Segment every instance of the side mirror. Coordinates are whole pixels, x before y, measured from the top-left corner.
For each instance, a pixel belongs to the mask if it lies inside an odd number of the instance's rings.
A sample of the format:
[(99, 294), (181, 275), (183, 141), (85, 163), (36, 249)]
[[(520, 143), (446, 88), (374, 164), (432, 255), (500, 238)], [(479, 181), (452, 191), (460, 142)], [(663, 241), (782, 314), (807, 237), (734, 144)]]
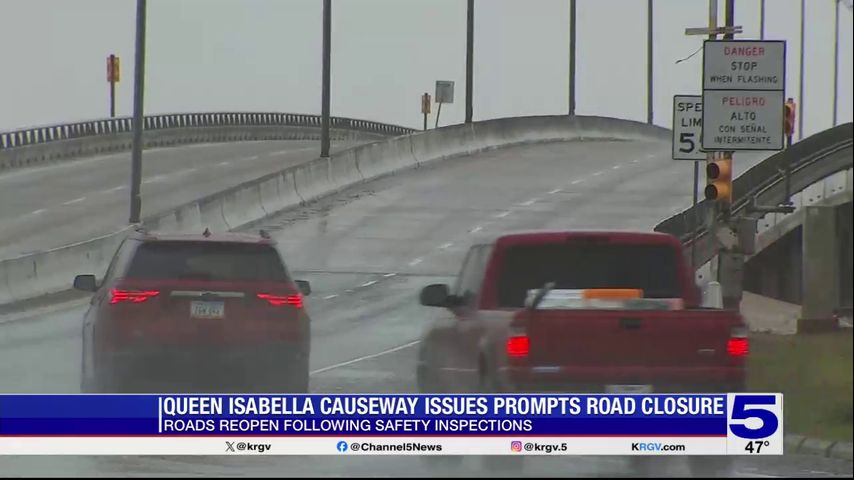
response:
[(303, 295), (307, 296), (311, 295), (311, 286), (309, 281), (303, 280), (296, 280), (295, 282), (298, 288)]
[(449, 287), (445, 284), (433, 284), (425, 287), (421, 290), (420, 297), (420, 303), (425, 306), (442, 307), (446, 307), (450, 305), (451, 296), (449, 293)]
[(82, 275), (78, 275), (74, 278), (73, 287), (78, 290), (90, 292), (95, 292), (98, 288), (97, 281), (95, 276), (90, 274), (84, 274)]

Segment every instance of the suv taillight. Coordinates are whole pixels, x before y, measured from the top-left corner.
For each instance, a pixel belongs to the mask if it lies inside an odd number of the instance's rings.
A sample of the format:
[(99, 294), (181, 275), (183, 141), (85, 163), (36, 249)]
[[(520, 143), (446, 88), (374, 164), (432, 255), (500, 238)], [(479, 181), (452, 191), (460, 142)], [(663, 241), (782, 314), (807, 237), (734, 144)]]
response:
[(262, 293), (257, 295), (258, 299), (266, 300), (270, 305), (277, 306), (289, 305), (299, 309), (303, 308), (303, 299), (301, 294), (295, 294), (282, 296)]
[(528, 356), (530, 347), (529, 338), (527, 335), (515, 335), (508, 338), (506, 344), (506, 352), (509, 357), (519, 358)]
[(749, 347), (748, 330), (744, 327), (736, 327), (732, 329), (730, 337), (727, 343), (727, 352), (730, 357), (746, 357), (749, 353)]
[(110, 290), (110, 304), (115, 304), (123, 302), (136, 303), (140, 303), (144, 302), (150, 298), (157, 296), (160, 292), (156, 290), (132, 290), (114, 289), (116, 288)]

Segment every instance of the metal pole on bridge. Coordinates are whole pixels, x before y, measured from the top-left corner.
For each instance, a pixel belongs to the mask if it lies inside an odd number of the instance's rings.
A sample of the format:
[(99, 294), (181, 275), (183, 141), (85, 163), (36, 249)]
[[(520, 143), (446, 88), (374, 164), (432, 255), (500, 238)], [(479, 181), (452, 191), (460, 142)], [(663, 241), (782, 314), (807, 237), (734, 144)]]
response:
[(471, 123), (473, 120), (473, 62), (474, 34), (474, 0), (468, 0), (467, 9), (467, 37), (466, 60), (466, 110), (465, 123)]
[(653, 55), (654, 51), (653, 46), (653, 0), (648, 0), (647, 11), (647, 97), (647, 123), (653, 125), (653, 62), (654, 58)]
[(805, 41), (805, 15), (806, 9), (805, 4), (805, 0), (801, 0), (800, 36), (800, 64), (799, 97), (798, 97), (801, 112), (798, 116), (798, 134), (799, 140), (803, 139), (804, 97), (804, 74), (805, 70), (804, 65), (805, 53), (804, 55)]
[(832, 126), (836, 127), (838, 119), (838, 77), (839, 55), (839, 18), (840, 0), (834, 0), (834, 58), (833, 81), (833, 96), (832, 119)]
[(570, 0), (570, 16), (569, 20), (570, 24), (569, 39), (569, 92), (568, 101), (569, 103), (568, 114), (574, 117), (576, 108), (576, 0)]
[(331, 0), (324, 0), (323, 6), (322, 59), (322, 96), (321, 129), (321, 157), (328, 158), (330, 147), (330, 85), (331, 53)]
[(146, 0), (137, 0), (135, 59), (133, 136), (130, 196), (130, 214), (129, 223), (139, 223), (141, 212), (141, 186), (144, 115), (143, 111), (144, 91), (144, 85), (146, 9)]
[(760, 40), (764, 40), (765, 36), (766, 2), (766, 0), (760, 0)]

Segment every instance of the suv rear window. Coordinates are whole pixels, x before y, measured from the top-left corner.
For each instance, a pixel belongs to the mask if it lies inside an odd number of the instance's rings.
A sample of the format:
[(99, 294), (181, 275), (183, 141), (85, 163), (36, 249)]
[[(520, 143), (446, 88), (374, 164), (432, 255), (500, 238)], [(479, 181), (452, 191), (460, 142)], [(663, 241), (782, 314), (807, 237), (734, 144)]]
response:
[(676, 253), (671, 247), (658, 245), (578, 244), (564, 244), (509, 247), (504, 253), (498, 281), (498, 304), (504, 308), (522, 308), (528, 290), (542, 288), (547, 282), (555, 282), (555, 289), (616, 288), (643, 289), (645, 298), (678, 298), (682, 296), (679, 283)]
[(126, 275), (128, 279), (188, 279), (192, 280), (281, 282), (289, 280), (287, 270), (275, 248), (269, 245), (257, 244), (176, 241), (142, 243), (137, 249)]

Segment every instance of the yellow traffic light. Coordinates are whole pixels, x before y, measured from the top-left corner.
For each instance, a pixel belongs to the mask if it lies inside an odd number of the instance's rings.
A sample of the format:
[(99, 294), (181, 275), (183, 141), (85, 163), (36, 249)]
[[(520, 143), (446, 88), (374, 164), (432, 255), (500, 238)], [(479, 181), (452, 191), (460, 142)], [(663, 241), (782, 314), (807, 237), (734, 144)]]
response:
[(732, 157), (724, 153), (724, 157), (709, 161), (706, 168), (707, 182), (704, 192), (706, 199), (718, 202), (718, 204), (728, 209), (732, 201)]

